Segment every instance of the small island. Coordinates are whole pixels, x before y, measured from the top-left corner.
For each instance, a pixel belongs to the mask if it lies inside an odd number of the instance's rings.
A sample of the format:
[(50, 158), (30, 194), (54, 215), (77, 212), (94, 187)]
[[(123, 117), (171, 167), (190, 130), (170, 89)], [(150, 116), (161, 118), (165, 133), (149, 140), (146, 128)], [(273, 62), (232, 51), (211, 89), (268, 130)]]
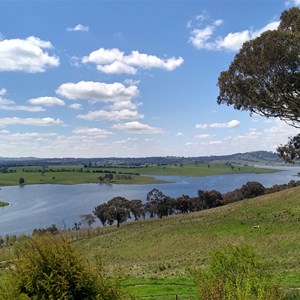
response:
[(10, 203), (0, 201), (0, 207), (8, 206), (9, 204)]

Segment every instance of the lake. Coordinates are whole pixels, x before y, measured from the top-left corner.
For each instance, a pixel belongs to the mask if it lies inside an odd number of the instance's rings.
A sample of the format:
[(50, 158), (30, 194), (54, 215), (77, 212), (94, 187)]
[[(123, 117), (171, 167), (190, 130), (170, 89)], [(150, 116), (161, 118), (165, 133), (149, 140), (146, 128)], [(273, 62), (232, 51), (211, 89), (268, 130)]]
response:
[[(261, 183), (267, 188), (275, 184), (282, 184), (287, 183), (291, 180), (300, 180), (300, 177), (296, 175), (300, 170), (296, 167), (285, 167), (279, 172), (268, 174), (240, 174), (218, 175), (202, 177), (158, 176), (156, 177), (173, 183), (141, 185), (88, 184), (72, 185), (56, 185), (52, 184), (42, 185), (15, 186), (3, 187), (0, 191), (0, 201), (9, 202), (10, 206), (0, 207), (0, 235), (11, 234), (31, 234), (34, 228), (44, 228), (55, 224), (58, 228), (73, 227), (74, 223), (80, 221), (80, 214), (92, 213), (96, 206), (117, 196), (122, 196), (130, 200), (135, 199), (146, 200), (146, 194), (154, 188), (161, 190), (164, 194), (173, 197), (177, 197), (183, 194), (196, 197), (198, 189), (207, 190), (215, 189), (223, 193), (239, 188), (248, 181), (257, 181)], [(98, 220), (96, 225), (101, 225)]]

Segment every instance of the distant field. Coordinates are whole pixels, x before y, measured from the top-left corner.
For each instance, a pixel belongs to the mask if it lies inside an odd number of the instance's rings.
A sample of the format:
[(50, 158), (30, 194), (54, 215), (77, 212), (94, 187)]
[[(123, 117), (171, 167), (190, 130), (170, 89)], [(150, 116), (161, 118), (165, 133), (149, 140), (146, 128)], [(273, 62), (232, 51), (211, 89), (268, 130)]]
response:
[[(0, 186), (14, 185), (18, 185), (21, 177), (25, 179), (25, 184), (71, 184), (94, 183), (99, 183), (98, 177), (106, 174), (112, 172), (115, 178), (110, 183), (123, 184), (144, 184), (161, 183), (165, 181), (155, 179), (151, 176), (158, 175), (192, 176), (197, 177), (221, 174), (248, 173), (269, 173), (274, 172), (274, 170), (241, 165), (219, 164), (192, 163), (180, 165), (152, 165), (141, 167), (128, 167), (114, 166), (104, 167), (86, 168), (77, 165), (38, 167), (40, 166), (10, 168), (8, 173), (0, 173)], [(119, 176), (115, 177), (120, 174), (131, 178)]]
[(115, 227), (100, 228), (98, 236), (84, 239), (74, 243), (85, 255), (90, 261), (97, 252), (101, 254), (107, 267), (113, 272), (119, 271), (122, 276), (128, 278), (122, 282), (128, 289), (140, 299), (174, 299), (175, 295), (179, 295), (181, 299), (198, 299), (197, 291), (189, 275), (188, 268), (192, 266), (198, 266), (205, 265), (208, 253), (226, 245), (234, 245), (247, 244), (255, 247), (264, 260), (268, 271), (274, 275), (274, 281), (281, 287), (285, 289), (300, 288), (300, 186), (289, 190), (239, 202), (225, 206), (192, 214), (171, 216), (161, 219), (152, 219), (124, 224), (119, 229)]

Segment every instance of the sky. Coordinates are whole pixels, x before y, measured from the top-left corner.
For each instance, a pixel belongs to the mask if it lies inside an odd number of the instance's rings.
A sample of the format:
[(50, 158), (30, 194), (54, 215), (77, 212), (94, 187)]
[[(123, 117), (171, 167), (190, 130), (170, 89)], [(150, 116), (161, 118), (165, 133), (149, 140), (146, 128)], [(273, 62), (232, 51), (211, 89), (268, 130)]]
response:
[(244, 42), (258, 36), (264, 31), (277, 29), (281, 12), (294, 6), (300, 6), (300, 0), (247, 0), (173, 1), (169, 0), (137, 1), (58, 1), (28, 1), (0, 0), (0, 157), (107, 157), (194, 156), (221, 155), (259, 150), (276, 151), (277, 146), (287, 143), (288, 137), (298, 134), (298, 130), (275, 118), (268, 119), (237, 110), (230, 106), (218, 105), (216, 101), (219, 92), (217, 84), (220, 73), (227, 69)]

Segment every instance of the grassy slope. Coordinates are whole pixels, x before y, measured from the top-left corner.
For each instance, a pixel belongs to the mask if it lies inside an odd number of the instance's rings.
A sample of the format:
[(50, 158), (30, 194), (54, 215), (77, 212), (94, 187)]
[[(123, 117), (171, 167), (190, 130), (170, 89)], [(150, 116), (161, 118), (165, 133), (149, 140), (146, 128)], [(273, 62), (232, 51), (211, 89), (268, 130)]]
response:
[[(106, 265), (113, 270), (119, 269), (123, 275), (129, 277), (125, 283), (131, 291), (140, 296), (153, 295), (153, 299), (168, 299), (167, 296), (157, 296), (162, 295), (178, 294), (182, 296), (190, 295), (179, 299), (197, 299), (196, 293), (191, 281), (188, 277), (187, 268), (191, 266), (198, 266), (205, 264), (207, 253), (225, 245), (246, 243), (255, 247), (266, 263), (268, 270), (274, 274), (276, 283), (285, 288), (300, 287), (300, 187), (269, 195), (243, 201), (214, 209), (187, 215), (178, 215), (160, 219), (154, 219), (123, 224), (119, 229), (115, 227), (108, 227), (101, 230), (99, 236), (79, 241), (75, 244), (81, 248), (88, 258), (92, 258), (95, 253), (100, 252)], [(147, 284), (147, 280), (151, 282), (154, 284)], [(259, 224), (259, 228), (253, 227)]]
[[(111, 183), (126, 184), (139, 184), (158, 183), (163, 182), (147, 175), (165, 175), (188, 176), (196, 176), (196, 177), (220, 174), (249, 173), (267, 173), (274, 172), (274, 170), (259, 168), (248, 166), (234, 166), (233, 169), (230, 165), (222, 164), (207, 164), (200, 163), (196, 164), (187, 164), (182, 166), (178, 165), (156, 166), (152, 166), (137, 168), (96, 168), (98, 169), (118, 172), (139, 173), (144, 176), (138, 176), (132, 175), (132, 180), (116, 180)], [(70, 184), (93, 183), (98, 183), (97, 177), (104, 176), (104, 173), (92, 173), (94, 169), (90, 169), (91, 172), (85, 172), (89, 169), (83, 169), (83, 172), (78, 172), (83, 166), (49, 166), (48, 168), (53, 170), (53, 172), (46, 172), (42, 175), (38, 170), (43, 169), (40, 167), (27, 167), (11, 168), (17, 172), (15, 173), (0, 173), (0, 186), (13, 185), (18, 185), (18, 181), (21, 176), (25, 179), (25, 184)], [(57, 169), (73, 170), (71, 172), (56, 172)], [(32, 170), (36, 170), (33, 173), (23, 172), (23, 169)]]

